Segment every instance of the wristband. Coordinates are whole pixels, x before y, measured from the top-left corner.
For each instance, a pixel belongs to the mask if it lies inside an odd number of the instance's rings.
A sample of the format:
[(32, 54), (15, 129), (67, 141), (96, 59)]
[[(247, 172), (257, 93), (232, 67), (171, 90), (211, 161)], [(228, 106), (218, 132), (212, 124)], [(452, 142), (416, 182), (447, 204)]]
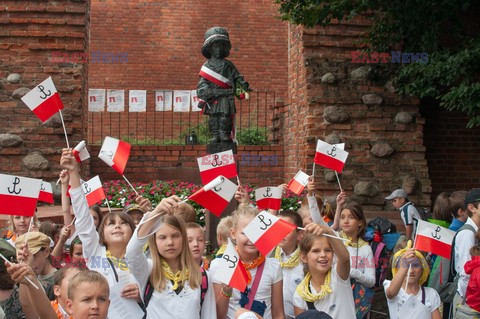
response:
[(229, 299), (232, 295), (231, 291), (230, 293), (226, 293), (223, 289), (223, 286), (221, 289), (221, 294), (224, 298)]

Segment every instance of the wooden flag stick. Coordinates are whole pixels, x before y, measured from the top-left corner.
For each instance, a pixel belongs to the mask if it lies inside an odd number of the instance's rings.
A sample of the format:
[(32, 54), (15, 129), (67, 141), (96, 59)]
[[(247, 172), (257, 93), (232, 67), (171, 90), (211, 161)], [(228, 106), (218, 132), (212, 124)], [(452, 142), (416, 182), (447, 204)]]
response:
[(129, 181), (126, 177), (127, 176), (123, 175), (122, 176), (128, 184), (133, 190), (136, 194), (138, 196), (140, 196), (138, 192), (137, 191)]
[[(69, 142), (65, 126), (63, 117), (62, 112), (60, 109), (59, 112), (63, 128), (65, 136), (67, 147), (68, 148), (70, 148), (69, 143)], [(57, 183), (58, 185), (58, 182)]]
[[(347, 239), (336, 236), (328, 234), (321, 234), (324, 236), (340, 240), (345, 241), (349, 241), (349, 239)], [(301, 230), (305, 230), (304, 229), (303, 227), (297, 227), (297, 229)]]
[(109, 205), (108, 199), (106, 198), (105, 197), (105, 201), (107, 205), (109, 211), (111, 214), (111, 209)]
[(339, 178), (337, 171), (335, 171), (335, 176), (336, 174), (337, 181), (339, 185), (340, 191), (343, 192), (343, 191)]

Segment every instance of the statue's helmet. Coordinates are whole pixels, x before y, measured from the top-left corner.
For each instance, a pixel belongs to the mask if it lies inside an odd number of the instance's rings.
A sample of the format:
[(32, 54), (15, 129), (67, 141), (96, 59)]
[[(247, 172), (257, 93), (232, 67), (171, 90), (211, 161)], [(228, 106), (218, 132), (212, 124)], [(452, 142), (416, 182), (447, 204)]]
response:
[(230, 54), (231, 44), (227, 30), (221, 27), (213, 27), (206, 31), (205, 36), (205, 40), (201, 50), (203, 56), (210, 60), (211, 54), (210, 48), (213, 43), (220, 41), (225, 43), (226, 47), (225, 54), (223, 57), (226, 57)]

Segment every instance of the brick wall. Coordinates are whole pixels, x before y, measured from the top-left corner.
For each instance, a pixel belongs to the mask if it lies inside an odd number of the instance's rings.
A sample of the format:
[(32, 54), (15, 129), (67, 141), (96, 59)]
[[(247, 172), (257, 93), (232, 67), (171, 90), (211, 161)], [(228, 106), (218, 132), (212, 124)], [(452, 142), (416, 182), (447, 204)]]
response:
[[(387, 65), (364, 65), (351, 63), (351, 51), (361, 49), (358, 43), (369, 22), (364, 18), (358, 18), (347, 23), (337, 23), (325, 28), (319, 27), (312, 29), (290, 26), (289, 39), (289, 102), (284, 113), (285, 119), (284, 141), (285, 145), (285, 176), (290, 176), (299, 168), (306, 169), (310, 174), (317, 138), (333, 143), (345, 142), (349, 156), (341, 178), (342, 187), (368, 211), (381, 211), (392, 208), (384, 205), (384, 197), (396, 188), (403, 187), (407, 188), (413, 201), (425, 206), (430, 206), (431, 184), (428, 173), (423, 134), (424, 119), (419, 115), (418, 100), (411, 98), (402, 98), (397, 95), (389, 82), (389, 70)], [(338, 186), (335, 176), (332, 172), (317, 166), (315, 179), (320, 192), (327, 196), (338, 193)]]
[(432, 182), (432, 201), (441, 192), (445, 191), (468, 190), (475, 187), (479, 187), (480, 173), (477, 160), (480, 147), (480, 128), (476, 128), (470, 129), (466, 128), (467, 120), (465, 116), (458, 112), (451, 112), (441, 109), (437, 106), (423, 104), (422, 113), (426, 120), (424, 132), (425, 137), (426, 155), (429, 170)]
[[(231, 54), (228, 58), (234, 63), (254, 90), (261, 91), (275, 92), (277, 99), (285, 99), (287, 86), (287, 24), (278, 19), (277, 6), (270, 0), (262, 0), (211, 2), (185, 0), (160, 2), (131, 0), (127, 1), (103, 0), (91, 0), (90, 52), (128, 53), (128, 63), (89, 63), (89, 88), (125, 89), (123, 90), (142, 89), (149, 90), (147, 100), (147, 116), (150, 120), (149, 126), (153, 125), (154, 101), (153, 90), (173, 90), (196, 89), (200, 67), (206, 60), (200, 53), (206, 30), (215, 26), (222, 26), (228, 30), (232, 44)], [(166, 114), (165, 131), (170, 132), (178, 128), (181, 120), (183, 124), (188, 122), (188, 114), (176, 113), (173, 118)], [(113, 114), (114, 126), (127, 127), (127, 113), (119, 119)], [(156, 111), (157, 123), (163, 123), (163, 114)], [(136, 135), (135, 127), (130, 127), (130, 134)], [(99, 123), (99, 115), (95, 114), (94, 122)], [(138, 134), (144, 135), (143, 128)], [(257, 113), (264, 113), (263, 108)], [(128, 135), (121, 131), (121, 136)]]
[[(125, 172), (125, 176), (131, 181), (142, 182), (149, 182), (153, 180), (183, 180), (201, 184), (196, 158), (207, 155), (205, 145), (186, 145), (184, 146), (133, 146)], [(284, 184), (283, 175), (283, 146), (271, 146), (238, 146), (238, 157), (236, 162), (239, 163), (239, 176), (242, 183), (248, 183), (263, 186)], [(92, 161), (91, 166), (91, 176), (99, 175), (103, 181), (122, 178), (114, 170), (109, 168), (97, 157), (100, 150), (100, 146), (91, 146)]]
[[(26, 92), (51, 75), (64, 105), (63, 115), (71, 144), (78, 143), (84, 135), (82, 100), (83, 102), (84, 64), (64, 63), (51, 63), (52, 51), (57, 51), (70, 56), (74, 53), (82, 53), (85, 49), (85, 45), (88, 34), (86, 27), (86, 14), (89, 2), (61, 0), (56, 2), (44, 1), (1, 1), (0, 8), (0, 111), (0, 164), (3, 172), (46, 179), (52, 181), (58, 176), (59, 168), (58, 161), (61, 148), (66, 146), (63, 130), (58, 117), (44, 125), (28, 108), (20, 99)], [(11, 74), (18, 74), (21, 78), (16, 78)]]

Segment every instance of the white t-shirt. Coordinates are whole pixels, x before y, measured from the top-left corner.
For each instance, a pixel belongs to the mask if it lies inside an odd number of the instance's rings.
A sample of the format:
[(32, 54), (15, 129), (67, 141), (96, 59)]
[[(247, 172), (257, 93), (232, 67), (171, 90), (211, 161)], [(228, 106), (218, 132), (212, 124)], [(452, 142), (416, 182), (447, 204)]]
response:
[[(297, 286), (302, 281), (304, 277), (303, 265), (300, 261), (299, 264), (292, 268), (282, 267), (283, 277), (283, 297), (285, 316), (287, 319), (291, 319), (295, 318), (293, 307), (293, 295)], [(291, 255), (286, 256), (282, 249), (281, 254), (282, 262), (287, 261)]]
[[(387, 302), (389, 310), (390, 319), (400, 319), (400, 310), (404, 304), (411, 295), (407, 294), (401, 287), (399, 291), (395, 298), (389, 299), (387, 297)], [(432, 288), (424, 287), (425, 291), (425, 305), (428, 309), (431, 312), (435, 311), (441, 304), (440, 298), (437, 292)], [(391, 282), (390, 280), (384, 280), (383, 284), (385, 292), (386, 293), (387, 288), (390, 286)], [(419, 289), (419, 291), (415, 297), (420, 303), (422, 300), (422, 289)]]
[[(283, 280), (282, 270), (278, 261), (273, 258), (266, 258), (263, 272), (254, 300), (261, 302), (265, 302), (266, 306), (265, 312), (262, 318), (268, 319), (272, 318), (271, 308), (272, 292), (272, 285)], [(227, 318), (231, 319), (235, 318), (235, 312), (240, 306), (241, 292), (236, 289), (233, 289), (228, 311)], [(213, 259), (209, 269), (213, 279), (213, 283), (220, 283), (215, 278), (215, 272), (218, 268), (218, 259)], [(258, 268), (249, 269), (252, 277), (252, 281), (247, 288), (251, 288), (253, 282)]]
[[(355, 309), (352, 291), (349, 277), (346, 281), (339, 277), (336, 270), (336, 266), (334, 265), (331, 272), (331, 288), (332, 292), (325, 297), (315, 302), (314, 305), (317, 310), (325, 312), (333, 318), (350, 319), (356, 319)], [(301, 309), (308, 310), (307, 302), (295, 291), (293, 301), (294, 306)], [(310, 291), (314, 294), (318, 293), (310, 282)]]
[(375, 265), (373, 253), (371, 247), (367, 244), (358, 248), (350, 246), (346, 246), (346, 247), (350, 254), (350, 277), (356, 280), (367, 288), (372, 288), (375, 283)]

